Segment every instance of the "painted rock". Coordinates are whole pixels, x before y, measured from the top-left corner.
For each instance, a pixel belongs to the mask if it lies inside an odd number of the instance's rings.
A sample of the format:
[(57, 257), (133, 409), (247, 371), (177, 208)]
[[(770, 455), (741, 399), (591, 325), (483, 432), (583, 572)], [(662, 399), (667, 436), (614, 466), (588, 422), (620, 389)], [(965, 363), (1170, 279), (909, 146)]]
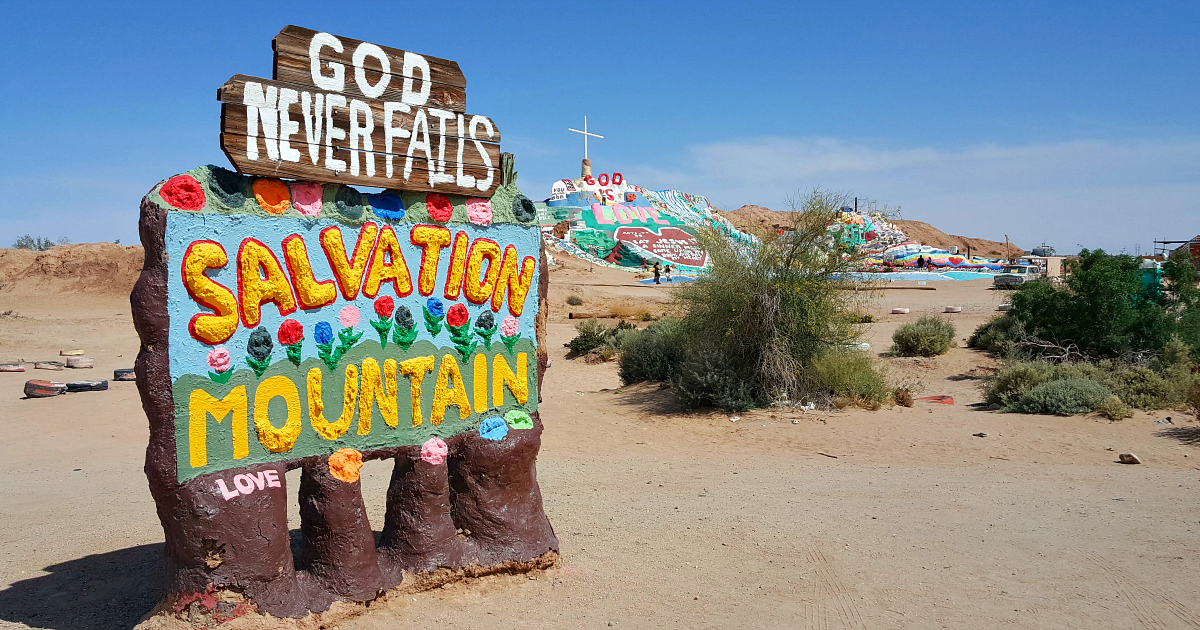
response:
[(81, 356), (84, 352), (80, 349), (75, 349), (71, 350), (60, 350), (60, 356)]
[(0, 372), (24, 372), (25, 370), (24, 366), (19, 363), (0, 363)]
[(1135, 454), (1131, 453), (1123, 453), (1119, 454), (1119, 463), (1128, 464), (1140, 464), (1141, 462), (1139, 458)]
[(109, 384), (107, 380), (84, 380), (82, 381), (75, 381), (66, 383), (66, 392), (99, 391), (108, 390)]
[(113, 380), (118, 381), (135, 381), (136, 377), (133, 368), (129, 368), (125, 369), (118, 369), (114, 370)]
[(34, 369), (42, 369), (60, 371), (64, 369), (64, 363), (57, 361), (39, 361), (34, 363)]
[(907, 308), (893, 308), (891, 311), (892, 314), (908, 314), (911, 310)]
[(962, 308), (959, 306), (944, 306), (944, 313), (958, 313), (962, 311)]
[(94, 361), (92, 358), (82, 357), (76, 357), (72, 356), (67, 358), (66, 363), (66, 367), (76, 369), (89, 369), (94, 367)]
[(28, 380), (24, 387), (24, 392), (26, 396), (31, 398), (46, 397), (51, 397), (66, 393), (67, 389), (65, 384), (42, 380)]

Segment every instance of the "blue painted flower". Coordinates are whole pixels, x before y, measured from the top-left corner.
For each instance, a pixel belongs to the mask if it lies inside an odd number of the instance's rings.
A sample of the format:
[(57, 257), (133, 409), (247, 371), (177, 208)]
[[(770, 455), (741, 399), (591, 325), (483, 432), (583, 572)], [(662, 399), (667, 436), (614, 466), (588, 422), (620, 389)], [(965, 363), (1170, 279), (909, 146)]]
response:
[(401, 220), (405, 215), (402, 198), (398, 194), (386, 193), (372, 194), (368, 196), (369, 203), (376, 215), (384, 219), (391, 220)]
[(445, 313), (443, 303), (441, 300), (435, 297), (432, 297), (427, 300), (426, 308), (431, 315), (435, 317), (443, 317)]
[(488, 440), (497, 441), (503, 440), (508, 431), (508, 426), (504, 419), (500, 417), (493, 417), (483, 420), (479, 427), (479, 433), (481, 437)]
[(332, 342), (333, 338), (332, 326), (327, 322), (322, 321), (317, 323), (314, 329), (314, 338), (317, 344), (328, 344)]

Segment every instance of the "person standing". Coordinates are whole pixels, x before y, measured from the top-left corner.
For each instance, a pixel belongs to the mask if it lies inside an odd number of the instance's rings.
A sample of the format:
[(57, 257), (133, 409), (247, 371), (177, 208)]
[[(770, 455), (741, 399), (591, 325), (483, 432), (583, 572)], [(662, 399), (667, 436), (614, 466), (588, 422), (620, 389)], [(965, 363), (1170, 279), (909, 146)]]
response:
[(654, 280), (655, 284), (661, 284), (660, 279), (660, 266), (658, 261), (655, 261), (653, 267)]
[(665, 273), (665, 280), (669, 283), (673, 282), (671, 274), (672, 272), (672, 265), (666, 265), (664, 269)]
[(922, 271), (924, 267), (925, 263), (925, 259), (924, 259), (923, 255), (919, 255), (916, 263), (918, 271)]

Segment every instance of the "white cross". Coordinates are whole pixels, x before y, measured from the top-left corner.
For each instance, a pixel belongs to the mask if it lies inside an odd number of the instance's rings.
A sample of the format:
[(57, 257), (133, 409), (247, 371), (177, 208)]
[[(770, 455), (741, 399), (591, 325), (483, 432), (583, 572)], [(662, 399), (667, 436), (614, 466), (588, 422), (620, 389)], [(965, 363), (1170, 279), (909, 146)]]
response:
[(604, 136), (588, 132), (587, 129), (587, 118), (585, 114), (584, 119), (584, 127), (583, 131), (572, 128), (569, 128), (569, 131), (579, 133), (584, 136), (585, 148), (585, 159), (588, 159), (588, 136), (604, 139)]

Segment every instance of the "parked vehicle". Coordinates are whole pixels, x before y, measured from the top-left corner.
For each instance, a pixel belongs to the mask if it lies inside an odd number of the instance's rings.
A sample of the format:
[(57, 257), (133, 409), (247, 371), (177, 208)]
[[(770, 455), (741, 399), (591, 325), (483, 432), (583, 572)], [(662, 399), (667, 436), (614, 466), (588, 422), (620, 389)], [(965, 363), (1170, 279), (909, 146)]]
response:
[(1026, 283), (1040, 278), (1044, 276), (1043, 270), (1038, 265), (1007, 265), (1004, 269), (1002, 273), (995, 276), (993, 282), (994, 288), (999, 289), (1015, 288)]

